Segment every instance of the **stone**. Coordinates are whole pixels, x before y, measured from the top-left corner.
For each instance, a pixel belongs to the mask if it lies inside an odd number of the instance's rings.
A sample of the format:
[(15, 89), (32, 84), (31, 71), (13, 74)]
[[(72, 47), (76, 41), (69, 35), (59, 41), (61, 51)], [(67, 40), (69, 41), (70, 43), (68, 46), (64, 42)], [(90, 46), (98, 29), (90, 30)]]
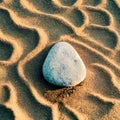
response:
[(64, 87), (70, 86), (74, 86), (78, 84), (84, 80), (86, 76), (86, 69), (85, 65), (75, 49), (68, 43), (66, 42), (58, 42), (51, 48), (44, 62), (42, 70), (44, 78), (50, 83), (59, 86), (66, 86)]

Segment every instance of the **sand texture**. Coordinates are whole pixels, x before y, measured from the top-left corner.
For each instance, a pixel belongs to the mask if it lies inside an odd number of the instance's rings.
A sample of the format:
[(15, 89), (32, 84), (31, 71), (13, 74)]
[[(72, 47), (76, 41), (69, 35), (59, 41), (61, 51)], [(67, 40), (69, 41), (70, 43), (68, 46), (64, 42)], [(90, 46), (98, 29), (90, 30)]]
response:
[[(0, 0), (0, 120), (120, 120), (120, 0)], [(59, 41), (65, 41), (70, 43), (76, 50), (85, 64), (87, 71), (87, 75), (84, 81), (80, 84), (73, 87), (63, 88), (54, 86), (45, 81), (42, 74), (42, 65), (52, 45)]]

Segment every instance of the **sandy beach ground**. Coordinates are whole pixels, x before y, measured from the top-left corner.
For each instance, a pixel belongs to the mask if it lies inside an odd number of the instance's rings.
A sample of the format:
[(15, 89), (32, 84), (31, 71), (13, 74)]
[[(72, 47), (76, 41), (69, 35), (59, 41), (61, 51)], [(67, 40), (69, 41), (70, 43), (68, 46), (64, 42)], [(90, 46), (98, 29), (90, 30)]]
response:
[[(0, 0), (0, 120), (120, 120), (120, 0)], [(42, 74), (42, 65), (51, 47), (59, 41), (65, 41), (71, 44), (76, 50), (84, 62), (87, 70), (87, 75), (84, 81), (80, 84), (73, 87), (63, 88), (51, 85), (44, 78)]]

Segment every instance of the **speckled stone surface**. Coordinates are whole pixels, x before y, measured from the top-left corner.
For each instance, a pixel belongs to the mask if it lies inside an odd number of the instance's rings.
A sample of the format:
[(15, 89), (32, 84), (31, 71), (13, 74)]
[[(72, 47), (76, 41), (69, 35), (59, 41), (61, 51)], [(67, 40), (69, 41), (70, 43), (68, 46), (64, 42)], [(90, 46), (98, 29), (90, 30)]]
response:
[(78, 84), (84, 80), (86, 76), (86, 68), (82, 60), (75, 49), (68, 43), (66, 42), (58, 42), (51, 48), (46, 58), (42, 69), (44, 78), (50, 83), (55, 85), (62, 86), (74, 86)]

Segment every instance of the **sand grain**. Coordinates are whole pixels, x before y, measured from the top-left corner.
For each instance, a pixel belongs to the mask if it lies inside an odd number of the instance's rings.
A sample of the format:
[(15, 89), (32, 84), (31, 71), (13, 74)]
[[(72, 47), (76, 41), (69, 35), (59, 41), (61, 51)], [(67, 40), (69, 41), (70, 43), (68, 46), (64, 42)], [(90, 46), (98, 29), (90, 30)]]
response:
[[(120, 67), (119, 69), (120, 61), (120, 16), (120, 7), (119, 0), (48, 0), (0, 0), (0, 119), (3, 119), (1, 115), (4, 114), (4, 120), (68, 120), (120, 120), (120, 113), (118, 112), (120, 108)], [(51, 47), (58, 41), (65, 41), (70, 43), (74, 47), (85, 63), (87, 70), (87, 76), (84, 82), (74, 87), (62, 88), (47, 83), (44, 79), (42, 73), (42, 65)]]

